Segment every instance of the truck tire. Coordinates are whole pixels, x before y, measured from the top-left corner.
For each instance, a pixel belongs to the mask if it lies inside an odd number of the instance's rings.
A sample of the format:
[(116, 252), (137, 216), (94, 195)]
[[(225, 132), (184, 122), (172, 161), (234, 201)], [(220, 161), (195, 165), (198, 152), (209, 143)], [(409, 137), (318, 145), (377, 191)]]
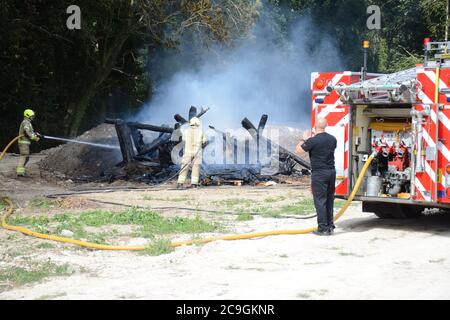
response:
[(424, 209), (424, 207), (415, 205), (406, 205), (402, 204), (404, 205), (399, 205), (399, 210), (394, 214), (393, 215), (394, 218), (401, 219), (406, 219), (417, 218), (421, 216)]

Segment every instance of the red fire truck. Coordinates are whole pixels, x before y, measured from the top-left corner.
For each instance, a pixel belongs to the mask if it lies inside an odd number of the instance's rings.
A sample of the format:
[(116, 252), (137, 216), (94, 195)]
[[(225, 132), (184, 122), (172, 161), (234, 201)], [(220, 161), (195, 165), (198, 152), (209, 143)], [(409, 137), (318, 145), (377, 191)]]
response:
[[(336, 197), (346, 198), (350, 193), (368, 156), (375, 151), (376, 155), (355, 198), (362, 201), (364, 212), (372, 212), (382, 218), (402, 218), (415, 217), (421, 214), (425, 208), (450, 208), (450, 52), (450, 42), (432, 42), (427, 38), (424, 42), (425, 62), (412, 68), (391, 74), (381, 74), (367, 73), (364, 66), (361, 72), (314, 72), (311, 76), (312, 102), (312, 127), (318, 117), (324, 117), (329, 121), (327, 131), (337, 137), (338, 145), (335, 154), (337, 175), (336, 190)], [(368, 42), (364, 42), (364, 47), (367, 52)]]

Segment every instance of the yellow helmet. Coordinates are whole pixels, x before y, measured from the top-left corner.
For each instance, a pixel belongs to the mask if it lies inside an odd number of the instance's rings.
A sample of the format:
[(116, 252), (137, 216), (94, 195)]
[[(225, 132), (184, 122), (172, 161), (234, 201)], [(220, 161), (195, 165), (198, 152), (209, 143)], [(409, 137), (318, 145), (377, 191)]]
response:
[(24, 112), (24, 117), (30, 119), (34, 118), (35, 117), (35, 113), (34, 111), (30, 109), (26, 109)]
[(200, 119), (198, 117), (195, 117), (191, 118), (190, 123), (189, 121), (190, 126), (200, 126)]

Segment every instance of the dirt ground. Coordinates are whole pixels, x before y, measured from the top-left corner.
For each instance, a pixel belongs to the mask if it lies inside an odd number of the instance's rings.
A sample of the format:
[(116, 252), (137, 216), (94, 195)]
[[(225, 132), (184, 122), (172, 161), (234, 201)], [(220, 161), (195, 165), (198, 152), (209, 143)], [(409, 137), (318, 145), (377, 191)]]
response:
[[(450, 299), (450, 213), (430, 213), (416, 220), (383, 220), (369, 213), (361, 213), (361, 204), (355, 203), (338, 223), (335, 235), (330, 237), (319, 237), (311, 234), (305, 235), (275, 236), (243, 241), (217, 241), (208, 244), (180, 247), (169, 253), (156, 256), (143, 255), (135, 252), (94, 251), (58, 243), (44, 245), (45, 241), (0, 229), (0, 271), (12, 264), (19, 265), (28, 261), (50, 261), (71, 266), (70, 274), (46, 278), (37, 282), (0, 289), (0, 299)], [(314, 219), (283, 218), (257, 215), (251, 220), (238, 220), (235, 215), (225, 213), (236, 210), (236, 204), (248, 202), (262, 206), (282, 206), (301, 198), (308, 198), (310, 194), (307, 180), (295, 185), (278, 185), (267, 187), (234, 186), (208, 187), (197, 190), (175, 190), (171, 184), (143, 191), (122, 191), (71, 196), (66, 207), (32, 210), (30, 201), (39, 196), (63, 192), (76, 188), (110, 188), (110, 185), (77, 186), (71, 181), (49, 183), (40, 178), (37, 165), (38, 155), (32, 158), (31, 173), (35, 178), (28, 180), (15, 180), (13, 169), (18, 157), (9, 155), (0, 164), (0, 195), (12, 197), (17, 207), (16, 214), (23, 216), (35, 215), (40, 216), (53, 215), (64, 209), (75, 213), (88, 209), (123, 210), (123, 206), (114, 203), (155, 208), (163, 216), (199, 216), (212, 221), (219, 221), (226, 226), (225, 234), (282, 229), (300, 229), (316, 225)], [(123, 238), (122, 244), (131, 244), (137, 239)], [(185, 235), (174, 235), (173, 239), (190, 238)]]

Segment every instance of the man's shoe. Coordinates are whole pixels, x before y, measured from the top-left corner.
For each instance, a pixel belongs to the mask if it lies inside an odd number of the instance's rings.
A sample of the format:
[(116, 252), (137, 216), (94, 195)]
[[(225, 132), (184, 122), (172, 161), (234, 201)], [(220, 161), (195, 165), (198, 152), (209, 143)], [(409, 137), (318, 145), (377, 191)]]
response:
[(311, 232), (314, 234), (320, 236), (328, 236), (332, 234), (327, 230), (325, 231), (314, 230), (316, 231)]
[(194, 188), (199, 188), (199, 185), (197, 184), (192, 184), (191, 187)]
[(176, 189), (184, 189), (184, 188), (183, 184), (179, 183), (178, 183), (176, 187)]

